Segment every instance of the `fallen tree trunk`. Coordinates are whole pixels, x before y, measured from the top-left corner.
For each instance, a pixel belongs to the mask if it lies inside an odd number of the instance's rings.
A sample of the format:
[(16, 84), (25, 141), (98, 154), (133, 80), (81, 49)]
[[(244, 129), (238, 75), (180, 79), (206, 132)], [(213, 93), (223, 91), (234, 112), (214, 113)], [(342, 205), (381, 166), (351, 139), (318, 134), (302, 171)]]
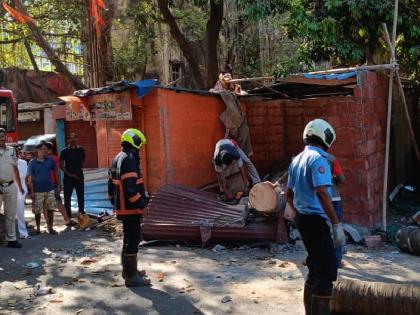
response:
[[(397, 245), (402, 251), (417, 255), (420, 255), (420, 228), (413, 226), (409, 226), (407, 227), (401, 228), (398, 232), (396, 236)], [(420, 310), (419, 308), (419, 312), (420, 314)]]
[(418, 315), (420, 308), (420, 287), (412, 285), (402, 284), (392, 284), (377, 282), (371, 282), (343, 279), (334, 283), (333, 296), (331, 303), (332, 314), (337, 315)]

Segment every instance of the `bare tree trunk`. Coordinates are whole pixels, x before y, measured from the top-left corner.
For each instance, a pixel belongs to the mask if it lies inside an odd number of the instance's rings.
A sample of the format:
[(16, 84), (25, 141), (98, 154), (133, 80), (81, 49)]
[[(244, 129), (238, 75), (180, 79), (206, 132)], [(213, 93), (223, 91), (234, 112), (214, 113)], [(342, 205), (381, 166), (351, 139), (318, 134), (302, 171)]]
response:
[(207, 20), (205, 39), (204, 37), (206, 52), (206, 88), (210, 88), (214, 85), (218, 78), (219, 71), (218, 58), (218, 47), (217, 47), (224, 14), (224, 5), (223, 1), (211, 0), (210, 3), (210, 16), (208, 22)]
[[(69, 79), (73, 84), (76, 89), (82, 89), (86, 88), (86, 87), (79, 78), (73, 75), (61, 61), (53, 48), (49, 44), (42, 35), (40, 31), (34, 23), (30, 22), (27, 24), (31, 31), (33, 37), (35, 41), (44, 51), (53, 65), (54, 65), (57, 71), (61, 73)], [(28, 15), (20, 0), (13, 0), (14, 5), (18, 10), (22, 12), (26, 15)]]
[(26, 49), (31, 62), (34, 69), (37, 75), (39, 82), (47, 100), (50, 101), (52, 100), (51, 94), (50, 93), (44, 82), (41, 74), (37, 64), (31, 48), (29, 43), (25, 38), (24, 43), (24, 45)]
[[(106, 25), (102, 28), (100, 37), (97, 36), (92, 17), (88, 13), (86, 31), (84, 35), (85, 39), (84, 39), (86, 50), (86, 54), (88, 78), (88, 85), (91, 87), (100, 87), (105, 85), (107, 81), (113, 81), (113, 73), (110, 60), (111, 40), (111, 31), (112, 21), (115, 10), (115, 0), (110, 0), (105, 2), (108, 9), (104, 17)], [(89, 0), (85, 0), (87, 6), (91, 5)]]
[(194, 82), (198, 88), (206, 88), (206, 81), (203, 76), (201, 72), (199, 62), (194, 53), (194, 50), (191, 44), (186, 38), (184, 34), (181, 31), (177, 23), (168, 6), (168, 1), (164, 0), (157, 0), (158, 5), (161, 12), (164, 18), (170, 29), (171, 34), (178, 44), (183, 54), (187, 60), (192, 72), (192, 75)]

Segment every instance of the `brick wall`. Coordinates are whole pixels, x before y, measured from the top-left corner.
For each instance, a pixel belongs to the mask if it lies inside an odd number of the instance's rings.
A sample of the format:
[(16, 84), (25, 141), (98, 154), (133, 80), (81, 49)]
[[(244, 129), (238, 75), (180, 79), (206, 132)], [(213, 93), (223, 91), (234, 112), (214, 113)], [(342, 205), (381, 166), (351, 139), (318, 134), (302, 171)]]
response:
[(315, 118), (323, 118), (332, 124), (337, 134), (337, 139), (330, 152), (336, 155), (343, 167), (347, 179), (341, 190), (343, 197), (345, 221), (372, 227), (381, 221), (381, 211), (385, 142), (386, 114), (387, 79), (372, 72), (361, 75), (362, 87), (355, 87), (354, 96), (321, 97), (301, 100), (297, 99), (269, 101), (255, 100), (249, 100), (245, 102), (254, 153), (252, 158), (261, 174), (266, 172), (270, 164), (275, 160), (287, 159), (297, 154), (303, 149), (302, 135), (305, 124)]
[(89, 122), (81, 121), (65, 121), (65, 127), (66, 135), (69, 135), (72, 131), (78, 135), (78, 142), (81, 147), (85, 150), (86, 158), (84, 165), (85, 168), (94, 168), (98, 167), (98, 156), (97, 151), (96, 132), (95, 127), (91, 126)]
[(280, 101), (249, 101), (245, 103), (246, 105), (246, 109), (254, 154), (251, 159), (258, 169), (260, 174), (264, 174), (268, 170), (271, 163), (285, 159), (287, 155), (286, 152), (286, 136), (287, 130), (286, 126), (285, 107), (281, 106)]

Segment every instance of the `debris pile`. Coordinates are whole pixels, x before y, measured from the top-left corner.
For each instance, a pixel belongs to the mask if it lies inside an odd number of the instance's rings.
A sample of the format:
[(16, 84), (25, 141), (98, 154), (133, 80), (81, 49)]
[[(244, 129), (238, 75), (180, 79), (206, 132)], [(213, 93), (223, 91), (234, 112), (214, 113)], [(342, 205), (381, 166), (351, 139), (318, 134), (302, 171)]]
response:
[(122, 223), (121, 225), (116, 218), (112, 218), (98, 225), (98, 229), (99, 228), (104, 231), (112, 234), (113, 236), (118, 237), (122, 237), (123, 235)]

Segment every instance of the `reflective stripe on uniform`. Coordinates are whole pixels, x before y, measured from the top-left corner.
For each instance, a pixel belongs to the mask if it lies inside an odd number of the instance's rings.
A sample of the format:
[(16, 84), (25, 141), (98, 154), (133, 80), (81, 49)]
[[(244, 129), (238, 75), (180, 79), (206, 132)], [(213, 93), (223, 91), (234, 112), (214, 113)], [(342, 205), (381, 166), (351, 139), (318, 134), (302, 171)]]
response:
[(129, 198), (128, 198), (131, 203), (133, 203), (137, 201), (141, 198), (141, 195), (138, 193), (135, 194), (135, 195)]
[(117, 186), (120, 186), (121, 184), (121, 180), (112, 179), (112, 183)]
[(122, 210), (115, 210), (117, 216), (118, 215), (128, 215), (139, 214), (143, 214), (143, 210), (139, 209), (130, 209), (124, 210), (120, 209)]
[(119, 188), (119, 192), (120, 206), (122, 209), (126, 209), (125, 202), (125, 198), (123, 185), (119, 185), (118, 188)]
[(143, 178), (138, 178), (136, 182), (136, 184), (143, 184), (144, 180), (143, 182)]
[(138, 178), (138, 174), (135, 172), (130, 172), (126, 173), (122, 175), (121, 176), (121, 180), (123, 180), (129, 178)]

